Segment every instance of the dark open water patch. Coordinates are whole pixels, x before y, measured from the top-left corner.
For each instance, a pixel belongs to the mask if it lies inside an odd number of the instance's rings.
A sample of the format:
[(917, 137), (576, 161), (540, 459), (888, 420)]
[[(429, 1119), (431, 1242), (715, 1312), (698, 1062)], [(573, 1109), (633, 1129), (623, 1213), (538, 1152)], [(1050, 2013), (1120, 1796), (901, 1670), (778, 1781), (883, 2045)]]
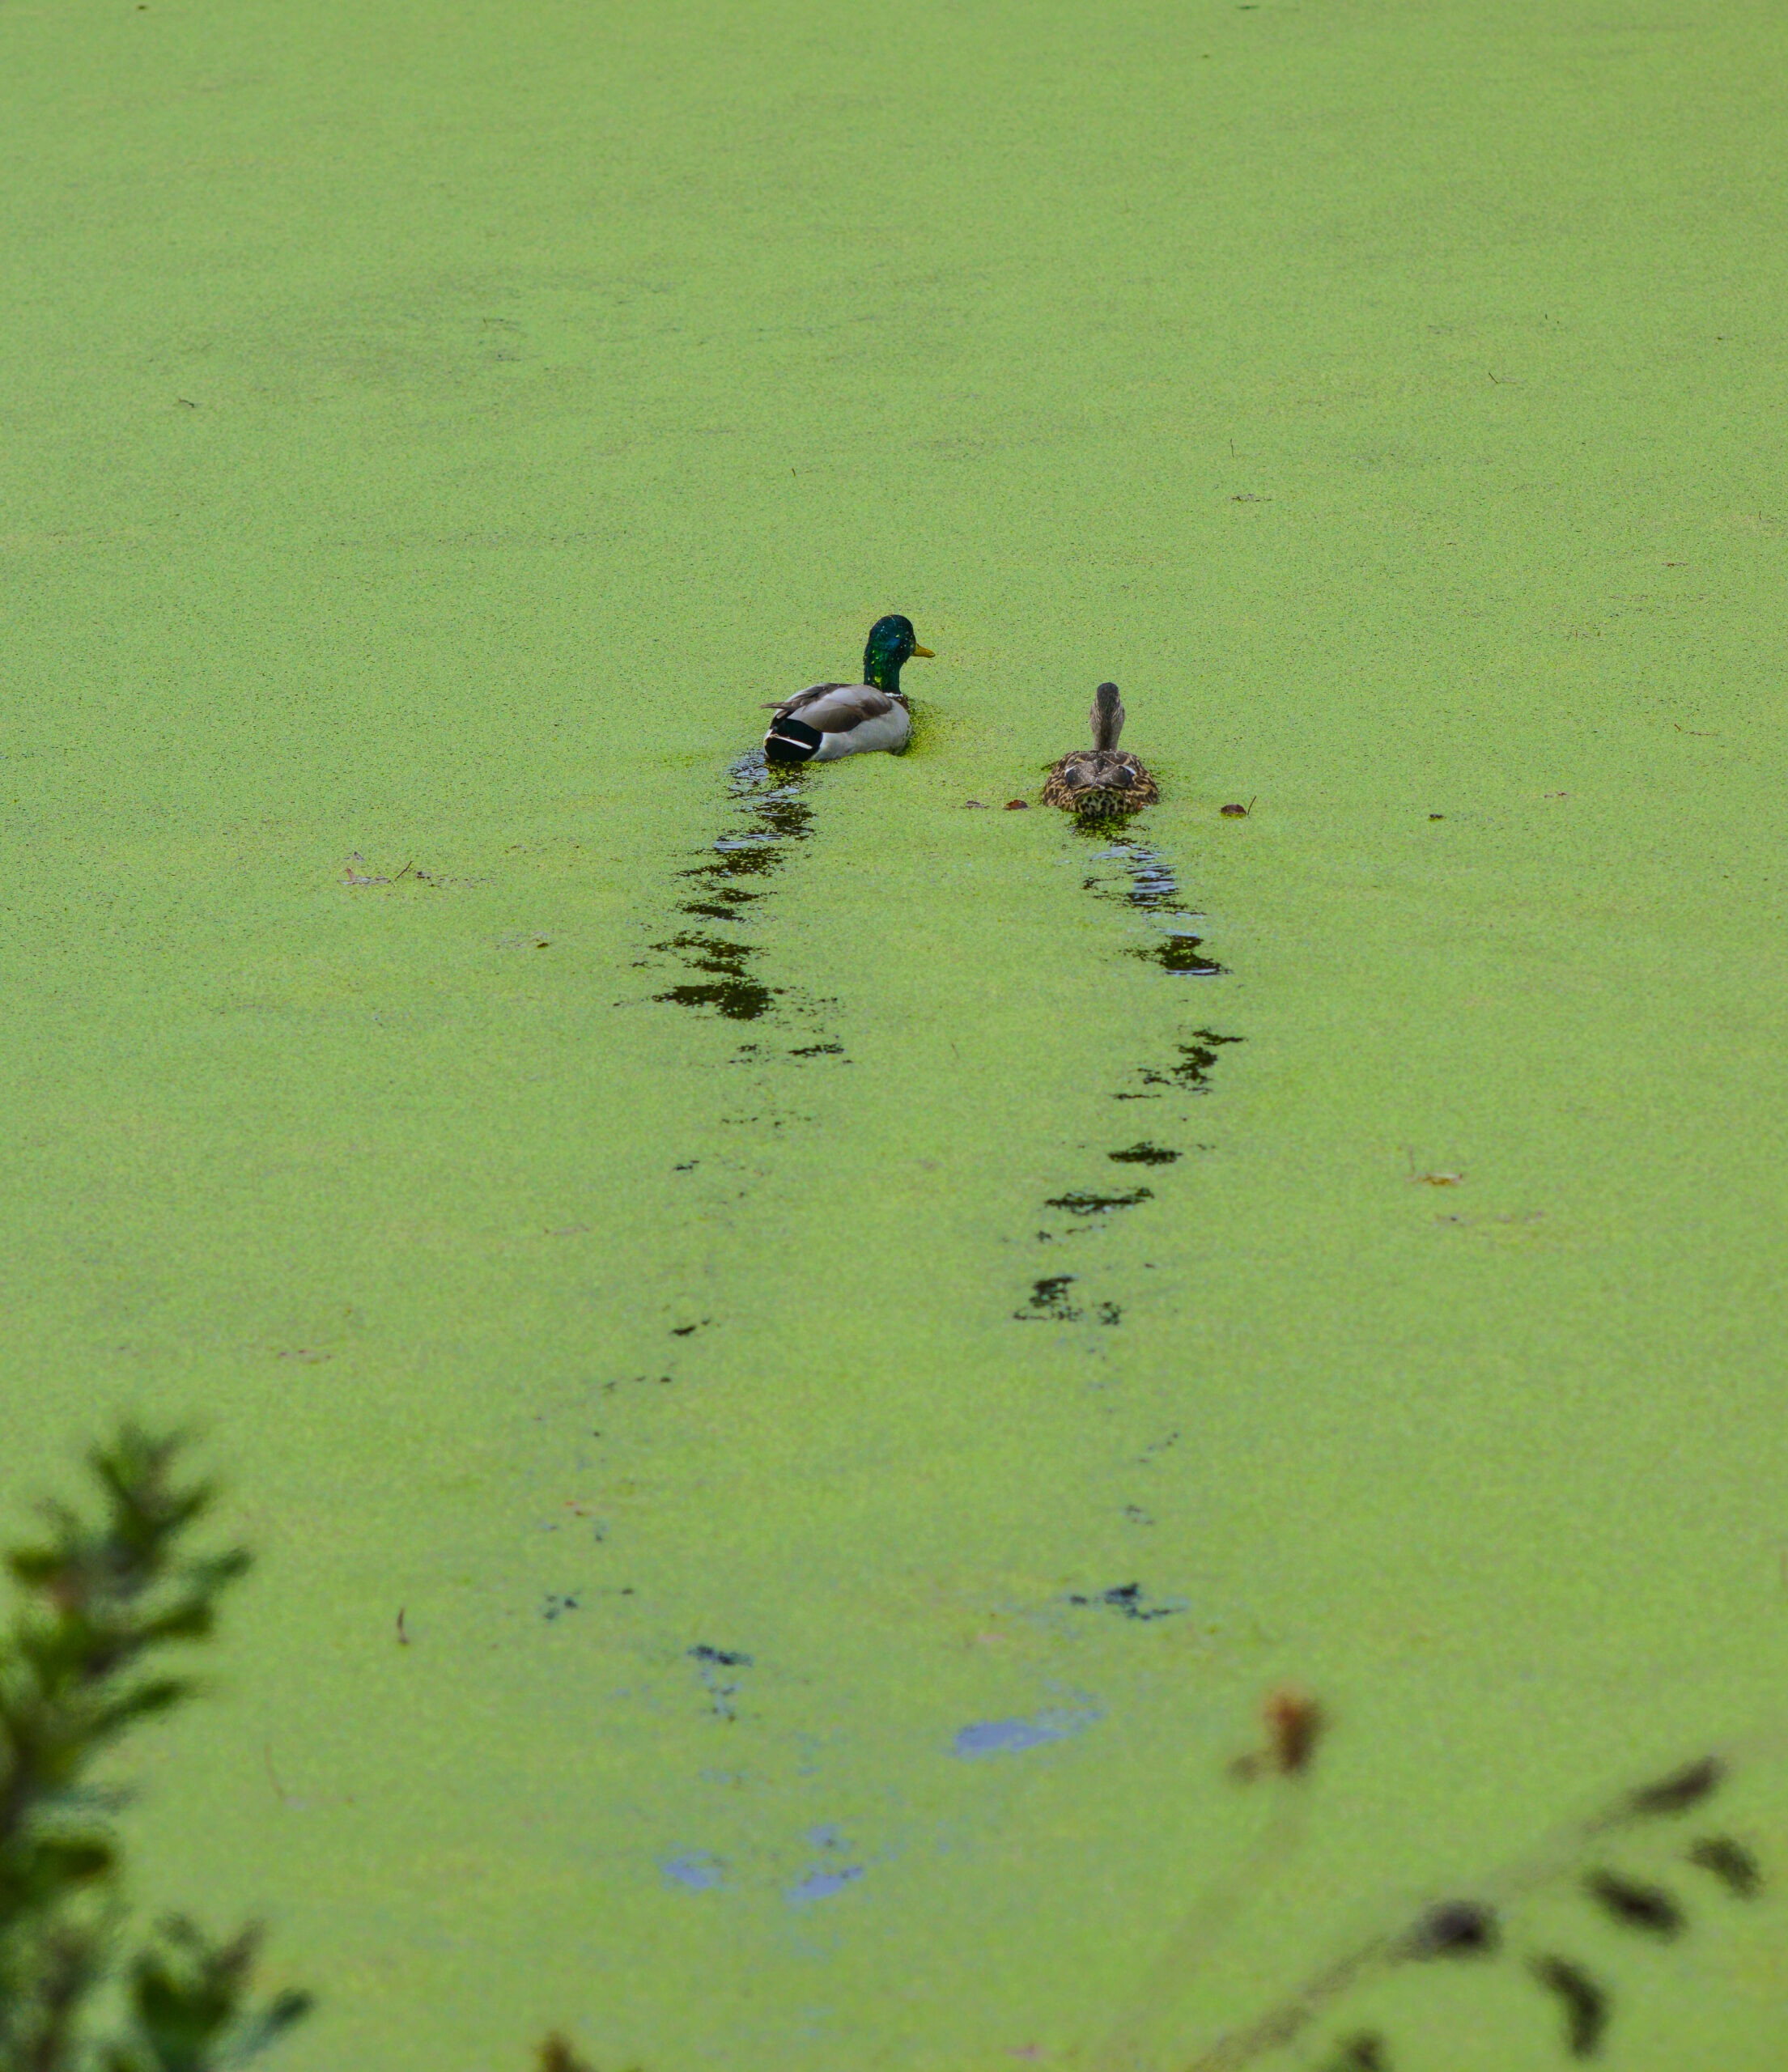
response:
[(1108, 1195), (1089, 1191), (1074, 1191), (1049, 1199), (1045, 1205), (1077, 1216), (1089, 1216), (1134, 1206), (1153, 1198), (1152, 1190), (1140, 1187), (1123, 1195)]
[(655, 996), (660, 1002), (689, 1007), (708, 1007), (730, 1020), (755, 1020), (768, 1012), (778, 996), (778, 990), (758, 983), (751, 975), (745, 960), (763, 955), (762, 946), (693, 933), (682, 933), (651, 946), (660, 953), (680, 953), (687, 969), (710, 975), (703, 980), (679, 984)]
[[(1177, 1045), (1177, 1061), (1166, 1065), (1140, 1065), (1133, 1068), (1135, 1076), (1144, 1088), (1160, 1089), (1175, 1088), (1201, 1093), (1208, 1090), (1209, 1076), (1217, 1062), (1220, 1049), (1244, 1039), (1204, 1029), (1189, 1031), (1187, 1038)], [(1111, 1098), (1122, 1101), (1161, 1098), (1159, 1093), (1119, 1090)]]
[(1201, 953), (1201, 939), (1189, 933), (1170, 932), (1147, 944), (1131, 949), (1127, 953), (1157, 966), (1173, 975), (1210, 977), (1224, 975), (1225, 966)]
[(752, 1655), (741, 1650), (721, 1649), (703, 1643), (686, 1649), (686, 1658), (696, 1663), (699, 1677), (708, 1696), (710, 1712), (715, 1716), (732, 1721), (739, 1717), (735, 1701), (742, 1688), (742, 1679), (735, 1673), (754, 1667)]
[(1082, 1312), (1075, 1306), (1068, 1293), (1077, 1278), (1073, 1274), (1043, 1277), (1034, 1281), (1026, 1308), (1013, 1313), (1016, 1321), (1070, 1323), (1080, 1320)]
[(1088, 1594), (1068, 1594), (1065, 1601), (1070, 1605), (1084, 1607), (1100, 1607), (1111, 1611), (1125, 1618), (1141, 1623), (1150, 1623), (1182, 1614), (1187, 1607), (1184, 1600), (1174, 1599), (1150, 1603), (1149, 1594), (1139, 1582), (1132, 1582)]
[[(1034, 1283), (1026, 1307), (1013, 1313), (1015, 1321), (1076, 1323), (1084, 1314), (1067, 1293), (1077, 1277), (1069, 1274), (1042, 1277)], [(1104, 1301), (1098, 1306), (1095, 1321), (1102, 1325), (1115, 1326), (1121, 1320), (1121, 1309), (1115, 1304)]]

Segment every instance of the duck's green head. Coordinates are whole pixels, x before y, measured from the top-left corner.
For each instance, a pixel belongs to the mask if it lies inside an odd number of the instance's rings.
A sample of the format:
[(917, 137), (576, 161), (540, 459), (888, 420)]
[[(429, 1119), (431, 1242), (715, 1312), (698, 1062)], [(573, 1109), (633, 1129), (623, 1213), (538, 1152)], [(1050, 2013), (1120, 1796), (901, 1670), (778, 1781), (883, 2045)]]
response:
[(932, 658), (933, 652), (918, 644), (913, 625), (906, 616), (894, 613), (879, 618), (869, 632), (864, 653), (864, 681), (888, 693), (898, 694), (900, 669), (907, 660), (915, 657)]

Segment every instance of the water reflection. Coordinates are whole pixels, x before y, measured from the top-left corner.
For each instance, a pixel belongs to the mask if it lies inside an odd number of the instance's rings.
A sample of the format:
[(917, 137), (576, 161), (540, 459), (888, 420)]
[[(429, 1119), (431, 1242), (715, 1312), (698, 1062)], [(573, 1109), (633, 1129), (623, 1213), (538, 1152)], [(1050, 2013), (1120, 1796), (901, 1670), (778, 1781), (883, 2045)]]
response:
[(656, 952), (680, 952), (689, 970), (711, 975), (704, 981), (680, 983), (655, 996), (657, 1001), (687, 1007), (711, 1008), (728, 1019), (754, 1021), (767, 1011), (780, 990), (761, 984), (751, 977), (744, 960), (762, 954), (759, 947), (686, 932), (652, 946)]
[[(1100, 898), (1115, 900), (1152, 916), (1187, 915), (1172, 868), (1159, 851), (1141, 841), (1126, 837), (1108, 842), (1090, 860), (1094, 865), (1115, 865), (1115, 869), (1091, 869), (1083, 879), (1084, 889)], [(1210, 977), (1223, 975), (1224, 966), (1200, 953), (1201, 938), (1187, 927), (1168, 921), (1149, 942), (1132, 947), (1128, 953), (1177, 975)]]
[(1171, 867), (1160, 852), (1140, 840), (1119, 839), (1095, 853), (1091, 860), (1094, 864), (1115, 861), (1128, 881), (1128, 887), (1115, 886), (1115, 873), (1090, 872), (1083, 880), (1084, 889), (1102, 896), (1119, 898), (1132, 906), (1153, 911), (1185, 912), (1179, 899), (1179, 888)]
[(1170, 932), (1155, 942), (1132, 949), (1128, 953), (1155, 963), (1172, 974), (1201, 977), (1223, 975), (1222, 966), (1200, 954), (1200, 937)]
[[(762, 918), (762, 904), (779, 889), (776, 883), (796, 845), (809, 839), (814, 831), (814, 813), (805, 794), (805, 772), (769, 771), (760, 749), (741, 757), (728, 767), (728, 791), (737, 813), (731, 825), (711, 843), (706, 860), (682, 872), (691, 895), (678, 902), (676, 912), (707, 926), (683, 928), (650, 946), (656, 953), (677, 959), (689, 977), (653, 996), (658, 1002), (712, 1013), (731, 1021), (758, 1021), (782, 1007), (809, 1013), (820, 1004), (766, 979), (758, 962), (767, 954), (764, 945), (739, 933)], [(789, 1051), (795, 1057), (841, 1056), (843, 1045), (827, 1038)]]

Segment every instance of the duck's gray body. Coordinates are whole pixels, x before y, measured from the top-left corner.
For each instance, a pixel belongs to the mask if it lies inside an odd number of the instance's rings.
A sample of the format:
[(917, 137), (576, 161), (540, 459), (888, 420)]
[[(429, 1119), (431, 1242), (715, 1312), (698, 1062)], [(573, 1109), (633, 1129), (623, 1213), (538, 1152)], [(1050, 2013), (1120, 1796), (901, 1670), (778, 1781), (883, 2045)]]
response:
[(775, 715), (766, 737), (766, 750), (773, 760), (823, 762), (856, 753), (903, 749), (911, 734), (911, 715), (905, 698), (865, 683), (850, 685), (822, 683), (808, 687), (787, 700), (767, 707)]

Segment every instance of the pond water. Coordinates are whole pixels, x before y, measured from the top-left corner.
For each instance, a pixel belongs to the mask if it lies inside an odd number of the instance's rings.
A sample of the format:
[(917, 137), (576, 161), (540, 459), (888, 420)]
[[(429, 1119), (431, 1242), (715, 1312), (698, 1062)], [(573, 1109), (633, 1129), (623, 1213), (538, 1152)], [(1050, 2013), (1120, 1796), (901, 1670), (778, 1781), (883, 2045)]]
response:
[[(1060, 4), (532, 5), (89, 3), (0, 12), (7, 114), (4, 957), (8, 1381), (0, 1503), (13, 1518), (114, 1410), (201, 1424), (259, 1569), (231, 1620), (211, 1700), (146, 1743), (134, 1833), (143, 1902), (270, 1919), (273, 1972), (322, 1998), (283, 2063), (486, 2072), (558, 2027), (603, 2070), (1217, 2066), (1542, 2066), (1587, 2038), (1622, 2067), (1780, 2066), (1788, 1955), (1788, 1419), (1783, 1418), (1782, 270), (1780, 13), (1756, 5)], [(767, 774), (761, 702), (855, 668), (871, 620), (898, 609), (919, 629), (911, 752)], [(1123, 829), (1090, 834), (1032, 803), (1110, 677), (1162, 800)], [(1331, 1724), (1307, 1777), (1237, 1778), (1268, 1692), (1310, 1690)], [(1715, 1750), (1729, 1766), (1705, 1803), (1595, 1824)], [(1497, 1952), (1429, 1961), (1438, 1904), (1495, 1906)]]

